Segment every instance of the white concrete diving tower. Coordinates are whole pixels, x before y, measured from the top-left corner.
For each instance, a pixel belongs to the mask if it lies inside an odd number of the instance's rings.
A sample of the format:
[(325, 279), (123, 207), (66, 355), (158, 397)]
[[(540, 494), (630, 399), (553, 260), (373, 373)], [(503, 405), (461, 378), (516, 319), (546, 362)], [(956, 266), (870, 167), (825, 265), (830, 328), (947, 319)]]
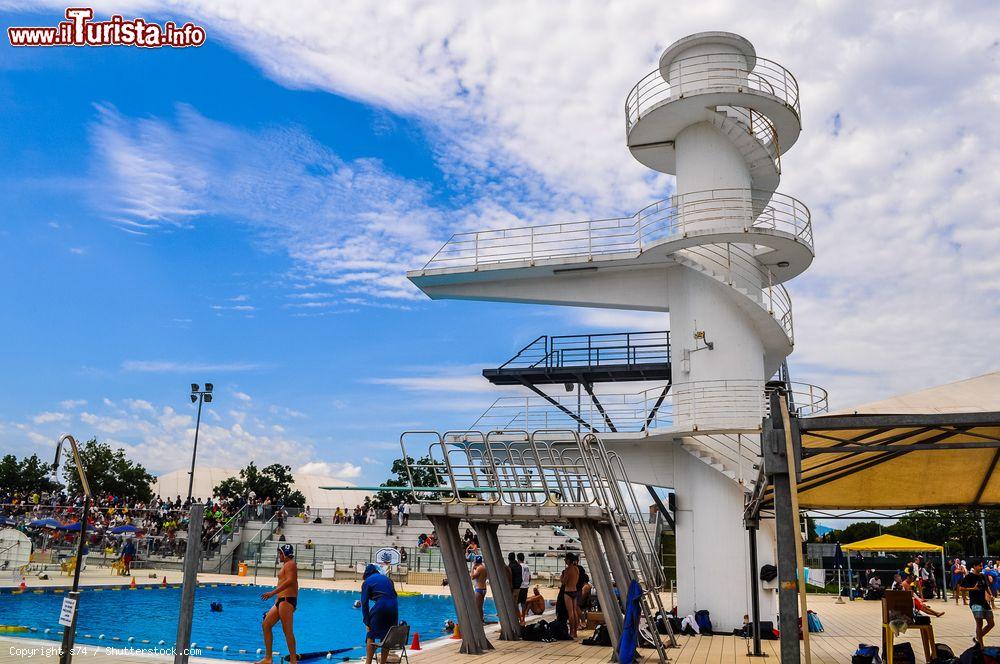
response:
[[(673, 367), (669, 427), (606, 436), (609, 445), (616, 445), (634, 481), (675, 488), (679, 611), (683, 614), (709, 608), (715, 624), (726, 630), (741, 625), (751, 584), (759, 582), (749, 571), (747, 545), (742, 519), (744, 496), (750, 485), (743, 472), (758, 461), (760, 424), (765, 411), (764, 385), (792, 351), (794, 340), (791, 299), (784, 284), (807, 269), (815, 257), (809, 208), (795, 198), (776, 192), (781, 176), (781, 155), (795, 144), (801, 130), (798, 83), (780, 64), (758, 57), (750, 41), (726, 32), (705, 32), (682, 38), (663, 51), (656, 69), (640, 80), (626, 96), (626, 144), (634, 157), (650, 169), (677, 176), (674, 194), (625, 217), (454, 234), (423, 268), (409, 272), (407, 277), (431, 298), (514, 302), (670, 312), (670, 338)], [(774, 562), (773, 530), (765, 523), (758, 538), (761, 564)], [(766, 621), (776, 616), (776, 594), (764, 589), (761, 616)], [(746, 596), (733, 595), (742, 586)], [(756, 446), (744, 442), (755, 436)]]

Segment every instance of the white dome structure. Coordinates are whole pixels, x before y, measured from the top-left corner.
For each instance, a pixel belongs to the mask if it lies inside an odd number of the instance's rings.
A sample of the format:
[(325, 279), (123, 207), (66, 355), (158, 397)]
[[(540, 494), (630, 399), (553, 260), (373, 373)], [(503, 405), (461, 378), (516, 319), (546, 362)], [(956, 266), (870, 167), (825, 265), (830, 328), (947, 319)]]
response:
[[(307, 504), (312, 508), (321, 508), (352, 507), (363, 502), (372, 493), (361, 491), (332, 491), (319, 488), (325, 486), (351, 486), (349, 482), (328, 476), (294, 473), (295, 481), (293, 487), (305, 496)], [(226, 479), (239, 475), (239, 469), (212, 467), (198, 467), (195, 473), (193, 492), (195, 498), (205, 498), (211, 495), (214, 487)], [(153, 493), (164, 499), (180, 497), (184, 498), (187, 494), (189, 477), (187, 469), (179, 469), (159, 476), (152, 486)]]

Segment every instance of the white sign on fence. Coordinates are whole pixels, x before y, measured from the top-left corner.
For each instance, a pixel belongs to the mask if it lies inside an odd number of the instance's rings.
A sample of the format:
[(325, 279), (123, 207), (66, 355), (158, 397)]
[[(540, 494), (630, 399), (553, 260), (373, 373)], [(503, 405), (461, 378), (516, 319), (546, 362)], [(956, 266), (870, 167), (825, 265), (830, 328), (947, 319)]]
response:
[(59, 622), (60, 625), (67, 627), (71, 626), (75, 612), (77, 603), (77, 599), (68, 597), (65, 597), (62, 604), (60, 613)]

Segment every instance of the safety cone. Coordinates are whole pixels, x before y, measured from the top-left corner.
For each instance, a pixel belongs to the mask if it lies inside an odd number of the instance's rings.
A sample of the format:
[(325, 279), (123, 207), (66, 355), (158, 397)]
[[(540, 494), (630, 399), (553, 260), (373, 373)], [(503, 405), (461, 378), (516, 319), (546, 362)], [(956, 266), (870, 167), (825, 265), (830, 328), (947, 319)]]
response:
[(450, 638), (453, 640), (459, 640), (462, 638), (460, 632), (460, 625), (456, 622), (455, 627), (452, 635)]
[(130, 585), (130, 589), (136, 589), (137, 586), (136, 581), (134, 577), (132, 577)]
[(167, 585), (167, 580), (165, 576), (162, 579), (162, 583), (160, 584), (164, 587), (168, 586)]
[(24, 592), (27, 588), (26, 581), (22, 580), (19, 587), (20, 591)]
[(410, 649), (412, 651), (417, 651), (421, 650), (419, 638), (419, 633), (415, 631)]

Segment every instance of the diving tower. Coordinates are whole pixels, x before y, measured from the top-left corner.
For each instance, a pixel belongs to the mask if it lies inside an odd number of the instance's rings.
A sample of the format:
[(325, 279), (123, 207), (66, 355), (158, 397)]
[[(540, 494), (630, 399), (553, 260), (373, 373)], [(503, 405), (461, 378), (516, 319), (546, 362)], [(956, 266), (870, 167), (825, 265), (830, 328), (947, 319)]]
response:
[[(794, 386), (780, 373), (795, 344), (792, 303), (785, 284), (808, 268), (815, 257), (810, 212), (804, 203), (779, 191), (783, 157), (802, 132), (799, 91), (795, 77), (780, 64), (758, 56), (750, 41), (727, 32), (703, 32), (680, 39), (663, 51), (656, 68), (629, 90), (625, 100), (626, 146), (636, 160), (651, 169), (677, 177), (673, 194), (628, 216), (462, 233), (452, 236), (423, 267), (406, 276), (432, 299), (459, 299), (670, 312), (666, 361), (650, 390), (593, 390), (600, 405), (583, 418), (581, 401), (573, 394), (558, 394), (560, 382), (592, 385), (628, 375), (623, 366), (568, 365), (549, 339), (537, 340), (509, 363), (483, 374), (495, 384), (522, 384), (536, 396), (502, 398), (471, 428), (533, 430), (565, 427), (596, 437), (619, 457), (630, 482), (673, 488), (676, 495), (678, 607), (682, 615), (706, 608), (721, 629), (739, 627), (749, 607), (752, 585), (760, 587), (761, 618), (772, 621), (777, 615), (776, 592), (759, 581), (759, 570), (752, 570), (742, 510), (759, 477), (761, 427), (769, 407), (767, 394), (777, 386), (793, 393), (798, 414), (811, 415), (825, 411), (826, 393), (813, 386)], [(773, 526), (763, 521), (757, 539), (759, 566), (776, 562)], [(533, 352), (542, 363), (527, 361)]]

